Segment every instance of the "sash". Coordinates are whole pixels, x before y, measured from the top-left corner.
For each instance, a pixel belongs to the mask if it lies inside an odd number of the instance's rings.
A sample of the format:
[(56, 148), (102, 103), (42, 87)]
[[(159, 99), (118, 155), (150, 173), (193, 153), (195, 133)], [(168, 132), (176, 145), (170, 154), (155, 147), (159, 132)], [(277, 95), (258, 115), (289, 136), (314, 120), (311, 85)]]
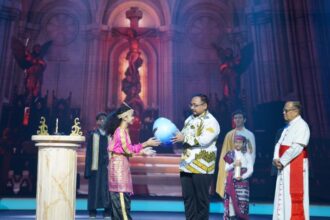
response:
[(92, 163), (91, 170), (96, 171), (98, 170), (99, 156), (99, 145), (100, 135), (97, 133), (93, 133), (93, 137), (92, 150)]
[[(295, 158), (291, 161), (290, 166), (290, 184), (291, 206), (291, 220), (303, 220), (305, 219), (304, 212), (303, 199), (304, 195), (303, 174), (303, 159), (308, 157), (307, 156), (307, 148), (305, 147), (303, 151)], [(279, 154), (280, 158), (284, 153), (284, 152), (290, 148), (290, 146), (281, 145), (280, 147)]]
[(223, 158), (225, 157), (225, 156), (229, 151), (234, 149), (234, 145), (233, 142), (236, 131), (235, 129), (234, 129), (227, 133), (227, 134), (223, 143), (219, 160), (218, 168), (219, 166), (218, 173), (218, 174), (216, 186), (216, 191), (223, 199), (224, 197), (225, 185), (225, 181), (227, 177), (227, 172), (225, 172), (225, 162)]

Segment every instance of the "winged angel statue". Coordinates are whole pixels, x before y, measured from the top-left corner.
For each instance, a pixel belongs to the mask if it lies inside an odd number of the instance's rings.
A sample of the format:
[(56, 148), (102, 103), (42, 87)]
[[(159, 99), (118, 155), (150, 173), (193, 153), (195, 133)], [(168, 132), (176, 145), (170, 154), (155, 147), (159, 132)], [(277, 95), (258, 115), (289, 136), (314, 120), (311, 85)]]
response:
[(15, 58), (19, 66), (24, 70), (25, 74), (25, 87), (28, 97), (35, 97), (40, 95), (41, 89), (42, 84), (43, 74), (46, 68), (46, 63), (44, 59), (45, 55), (52, 43), (52, 41), (47, 42), (42, 45), (36, 43), (32, 48), (32, 52), (28, 47), (28, 38), (25, 45), (17, 38), (13, 37), (11, 43), (11, 47)]
[(223, 90), (223, 96), (228, 97), (238, 98), (240, 91), (240, 78), (241, 74), (245, 72), (247, 68), (253, 60), (253, 43), (249, 43), (241, 49), (239, 53), (235, 55), (232, 48), (227, 48), (225, 49), (215, 44), (212, 45), (216, 50), (221, 62), (220, 67), (221, 78), (221, 82)]

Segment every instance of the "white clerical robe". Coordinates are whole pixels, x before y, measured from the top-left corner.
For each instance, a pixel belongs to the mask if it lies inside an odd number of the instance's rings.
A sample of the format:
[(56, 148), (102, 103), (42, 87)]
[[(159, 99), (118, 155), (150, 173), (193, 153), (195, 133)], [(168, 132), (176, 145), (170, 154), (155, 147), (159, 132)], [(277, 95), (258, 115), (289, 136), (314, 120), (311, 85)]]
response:
[[(309, 141), (310, 136), (310, 132), (308, 124), (300, 117), (302, 116), (297, 116), (296, 118), (289, 122), (288, 126), (284, 129), (278, 142), (275, 147), (274, 155), (274, 159), (280, 159), (281, 164), (284, 166), (283, 170), (279, 171), (277, 176), (273, 215), (273, 220), (291, 220), (291, 207), (292, 207), (290, 191), (290, 164), (292, 160), (302, 153), (304, 149), (304, 145), (306, 148)], [(304, 157), (303, 162), (303, 205), (305, 220), (309, 220), (309, 199), (308, 176), (308, 159)], [(289, 146), (288, 150), (285, 151), (281, 158), (279, 153), (281, 145)]]

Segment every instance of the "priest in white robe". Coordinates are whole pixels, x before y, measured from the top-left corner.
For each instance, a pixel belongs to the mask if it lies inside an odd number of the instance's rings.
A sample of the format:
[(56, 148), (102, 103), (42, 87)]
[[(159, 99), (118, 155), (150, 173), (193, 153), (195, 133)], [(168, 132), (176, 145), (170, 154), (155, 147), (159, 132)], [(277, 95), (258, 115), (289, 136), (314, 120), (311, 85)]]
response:
[(309, 198), (308, 175), (308, 166), (307, 147), (310, 136), (310, 132), (308, 124), (304, 121), (300, 115), (301, 111), (301, 104), (298, 102), (290, 101), (285, 104), (283, 111), (284, 118), (288, 123), (282, 133), (280, 138), (275, 147), (273, 162), (274, 165), (278, 170), (274, 203), (273, 220), (309, 220)]

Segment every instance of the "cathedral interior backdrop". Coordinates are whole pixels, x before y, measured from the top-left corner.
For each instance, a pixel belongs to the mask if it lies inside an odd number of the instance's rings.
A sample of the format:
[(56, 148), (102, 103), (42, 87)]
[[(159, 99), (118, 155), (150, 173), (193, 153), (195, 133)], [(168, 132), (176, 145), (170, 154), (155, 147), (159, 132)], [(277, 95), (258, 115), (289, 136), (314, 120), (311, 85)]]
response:
[[(158, 117), (170, 118), (180, 129), (189, 110), (188, 104), (193, 93), (204, 93), (210, 96), (210, 110), (218, 119), (222, 129), (218, 144), (219, 150), (225, 134), (231, 127), (230, 112), (237, 108), (243, 109), (247, 114), (247, 127), (255, 133), (257, 144), (257, 156), (251, 194), (252, 199), (272, 201), (275, 183), (271, 168), (272, 156), (276, 131), (283, 126), (282, 109), (285, 100), (300, 100), (303, 105), (303, 116), (311, 127), (312, 136), (309, 148), (311, 163), (310, 194), (312, 202), (330, 202), (329, 185), (330, 134), (329, 121), (330, 112), (329, 73), (330, 47), (330, 1), (323, 0), (106, 0), (0, 0), (0, 130), (1, 134), (0, 157), (0, 196), (35, 196), (35, 189), (37, 154), (30, 136), (36, 133), (41, 116), (45, 116), (50, 132), (54, 131), (55, 122), (58, 118), (59, 132), (65, 134), (70, 132), (73, 119), (78, 116), (85, 132), (93, 128), (96, 114), (101, 111), (110, 112), (126, 99), (137, 111), (138, 117), (132, 129), (135, 142), (152, 134), (151, 128), (153, 120)], [(174, 154), (180, 152), (180, 146), (158, 148), (159, 153)], [(30, 65), (26, 65), (27, 60), (19, 60), (28, 51), (32, 60)], [(137, 194), (148, 194), (141, 187)], [(83, 156), (84, 148), (79, 154)]]

